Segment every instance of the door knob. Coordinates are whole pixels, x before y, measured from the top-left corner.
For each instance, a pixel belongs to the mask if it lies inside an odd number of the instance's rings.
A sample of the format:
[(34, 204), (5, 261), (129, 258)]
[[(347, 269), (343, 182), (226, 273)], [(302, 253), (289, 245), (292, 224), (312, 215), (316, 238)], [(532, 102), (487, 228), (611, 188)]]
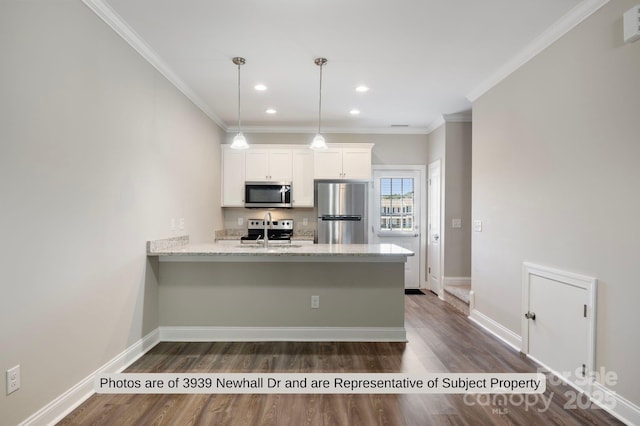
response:
[(525, 318), (533, 320), (537, 319), (536, 318), (536, 314), (533, 312), (529, 311), (524, 314)]
[(434, 240), (437, 240), (435, 241), (439, 240), (439, 235), (437, 234), (434, 235)]

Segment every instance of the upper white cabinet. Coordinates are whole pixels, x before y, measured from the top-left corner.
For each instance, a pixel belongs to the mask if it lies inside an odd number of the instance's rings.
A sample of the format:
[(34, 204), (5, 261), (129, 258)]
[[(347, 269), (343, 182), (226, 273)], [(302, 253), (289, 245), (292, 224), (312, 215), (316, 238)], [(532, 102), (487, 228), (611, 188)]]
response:
[(307, 148), (302, 149), (296, 149), (292, 151), (292, 185), (293, 207), (314, 207), (314, 152)]
[(326, 151), (312, 151), (305, 145), (265, 145), (244, 150), (233, 150), (227, 145), (222, 145), (222, 157), (221, 190), (223, 207), (244, 207), (244, 181), (281, 181), (292, 182), (293, 207), (314, 207), (314, 179), (371, 179), (371, 153), (373, 144), (332, 144)]
[(349, 146), (345, 145), (332, 145), (329, 149), (322, 151), (316, 151), (314, 154), (314, 179), (371, 179), (371, 153), (373, 144), (357, 144), (357, 146)]
[(245, 181), (292, 181), (292, 151), (289, 149), (251, 148), (245, 152)]
[(227, 146), (222, 146), (222, 188), (221, 192), (222, 196), (221, 205), (224, 207), (244, 207), (244, 178), (245, 172), (244, 168), (245, 160), (245, 153), (242, 151), (231, 149)]

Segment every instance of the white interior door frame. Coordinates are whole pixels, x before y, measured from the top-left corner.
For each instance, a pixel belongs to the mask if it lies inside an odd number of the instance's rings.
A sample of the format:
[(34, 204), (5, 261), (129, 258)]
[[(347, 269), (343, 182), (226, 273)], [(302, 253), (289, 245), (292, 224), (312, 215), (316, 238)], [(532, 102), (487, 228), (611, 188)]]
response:
[[(438, 159), (429, 163), (427, 169), (427, 184), (431, 176), (432, 169), (437, 168), (440, 170), (440, 186), (439, 190), (440, 196), (439, 198), (440, 204), (439, 214), (440, 216), (438, 233), (439, 237), (439, 253), (437, 262), (438, 268), (438, 281), (436, 290), (439, 298), (444, 300), (444, 291), (443, 284), (444, 268), (445, 246), (445, 227), (443, 224), (445, 216), (445, 175), (444, 170), (445, 164), (443, 159)], [(432, 226), (430, 219), (427, 224), (427, 240), (430, 241), (430, 235), (432, 231)], [(429, 202), (430, 198), (427, 198), (427, 205), (428, 217), (431, 218), (431, 211), (432, 207)], [(427, 243), (427, 264), (430, 265), (431, 255), (428, 251), (431, 243)], [(430, 276), (427, 276), (427, 283), (430, 288)], [(432, 196), (429, 191), (428, 197)], [(425, 185), (429, 187), (432, 185)]]
[[(422, 205), (420, 211), (419, 237), (421, 254), (420, 265), (420, 283), (419, 288), (428, 288), (428, 284), (426, 280), (426, 245), (428, 232), (426, 232), (427, 216), (426, 199), (427, 201), (427, 169), (425, 165), (374, 165), (372, 167), (372, 172), (379, 171), (385, 171), (418, 172), (420, 177), (420, 197)], [(369, 198), (369, 216), (372, 222), (374, 215), (374, 201), (372, 195)], [(373, 227), (370, 222), (369, 234), (372, 235)], [(370, 189), (373, 190), (373, 180)]]

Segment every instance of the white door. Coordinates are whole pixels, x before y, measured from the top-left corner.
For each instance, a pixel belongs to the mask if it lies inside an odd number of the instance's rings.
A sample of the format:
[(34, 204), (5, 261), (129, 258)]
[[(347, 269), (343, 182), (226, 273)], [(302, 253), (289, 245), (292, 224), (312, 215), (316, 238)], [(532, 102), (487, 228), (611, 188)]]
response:
[(428, 217), (428, 260), (427, 271), (429, 286), (430, 290), (442, 297), (440, 284), (441, 246), (441, 168), (440, 159), (429, 164), (428, 171), (429, 175), (428, 182), (428, 208), (429, 212)]
[(525, 263), (524, 309), (523, 318), (523, 352), (580, 387), (585, 388), (588, 382), (584, 379), (594, 367), (594, 343), (595, 317), (594, 313), (595, 297), (595, 278), (583, 277)]
[(373, 189), (370, 203), (372, 224), (372, 243), (385, 243), (394, 244), (415, 252), (414, 256), (408, 257), (405, 266), (405, 288), (420, 288), (423, 257), (423, 253), (420, 234), (422, 218), (421, 213), (421, 194), (424, 171), (416, 170), (414, 165), (414, 170), (392, 169), (374, 169), (373, 176)]

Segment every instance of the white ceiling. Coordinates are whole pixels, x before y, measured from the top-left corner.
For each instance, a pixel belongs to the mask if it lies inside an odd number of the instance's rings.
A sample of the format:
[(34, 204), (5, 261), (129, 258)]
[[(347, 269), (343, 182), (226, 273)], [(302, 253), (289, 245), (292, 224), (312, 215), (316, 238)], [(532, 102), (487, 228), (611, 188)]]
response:
[[(325, 57), (329, 61), (323, 69), (322, 132), (387, 133), (426, 133), (442, 120), (442, 115), (468, 112), (475, 96), (539, 50), (590, 12), (585, 11), (595, 0), (228, 0), (84, 0), (227, 132), (237, 128), (237, 69), (230, 59), (240, 55), (248, 61), (242, 68), (242, 115), (244, 131), (313, 132), (317, 129), (319, 69), (314, 63), (315, 57)], [(257, 83), (267, 84), (268, 90), (258, 93), (252, 87)], [(371, 88), (367, 93), (357, 93), (354, 89), (361, 83)], [(362, 111), (358, 117), (348, 114), (353, 107)], [(271, 106), (279, 112), (267, 116), (265, 110)]]

